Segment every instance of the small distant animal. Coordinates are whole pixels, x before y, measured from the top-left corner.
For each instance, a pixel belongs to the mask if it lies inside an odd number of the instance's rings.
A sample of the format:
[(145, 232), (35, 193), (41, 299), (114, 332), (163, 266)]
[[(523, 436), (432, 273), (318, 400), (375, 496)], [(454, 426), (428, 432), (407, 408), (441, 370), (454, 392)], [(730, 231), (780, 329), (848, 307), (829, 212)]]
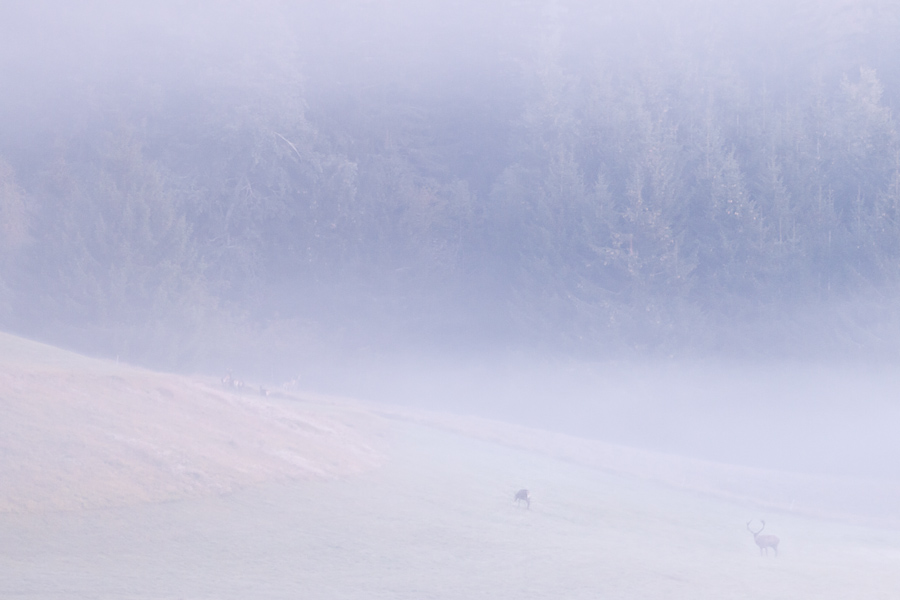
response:
[(227, 375), (222, 378), (222, 382), (223, 386), (238, 389), (244, 389), (244, 382), (241, 380), (233, 377), (231, 370)]
[(760, 549), (761, 557), (764, 553), (767, 557), (768, 548), (773, 548), (776, 558), (778, 554), (778, 546), (780, 541), (778, 537), (773, 535), (759, 535), (765, 527), (765, 520), (760, 521), (762, 525), (759, 530), (754, 532), (750, 527), (751, 521), (747, 521), (747, 529), (753, 534), (755, 543), (757, 544)]
[(519, 503), (524, 501), (527, 509), (530, 509), (530, 492), (526, 489), (521, 489), (517, 491), (514, 497), (514, 501), (518, 507)]

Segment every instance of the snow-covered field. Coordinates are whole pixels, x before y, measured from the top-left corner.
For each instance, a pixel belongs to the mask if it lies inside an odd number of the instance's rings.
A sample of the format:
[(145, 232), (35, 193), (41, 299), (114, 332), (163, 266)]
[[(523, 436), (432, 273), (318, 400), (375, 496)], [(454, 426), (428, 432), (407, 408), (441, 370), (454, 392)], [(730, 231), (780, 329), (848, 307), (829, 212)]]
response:
[[(731, 503), (619, 475), (615, 475), (417, 425), (398, 426), (390, 460), (383, 468), (343, 479), (257, 485), (229, 495), (97, 510), (0, 515), (0, 597), (42, 600), (112, 598), (168, 599), (339, 598), (642, 598), (894, 599), (900, 589), (900, 532), (760, 511), (753, 506)], [(782, 540), (779, 558), (761, 558), (744, 523), (761, 516)], [(511, 495), (520, 486), (529, 486), (533, 497), (531, 510), (515, 507)]]
[[(48, 363), (45, 349), (25, 360), (27, 345), (6, 338), (0, 448), (0, 483), (0, 598), (29, 600), (136, 599), (382, 598), (725, 599), (896, 599), (900, 588), (900, 531), (886, 526), (820, 518), (727, 494), (704, 493), (655, 476), (650, 454), (602, 468), (573, 451), (566, 455), (534, 430), (530, 449), (438, 418), (406, 417), (357, 404), (228, 394), (213, 384), (123, 369), (58, 355)], [(745, 525), (749, 519), (766, 519), (768, 532), (781, 537), (779, 557), (762, 557)], [(54, 395), (64, 380), (78, 388), (87, 374), (91, 391), (72, 404)], [(531, 510), (515, 506), (512, 494), (522, 486), (532, 490)], [(165, 494), (142, 488), (134, 473), (166, 486)], [(103, 477), (75, 477), (91, 469), (103, 471)], [(167, 451), (134, 453), (150, 444)], [(24, 500), (28, 494), (51, 494), (52, 498)], [(172, 414), (187, 422), (167, 427)], [(301, 470), (293, 452), (306, 458)], [(631, 473), (623, 465), (643, 465)]]

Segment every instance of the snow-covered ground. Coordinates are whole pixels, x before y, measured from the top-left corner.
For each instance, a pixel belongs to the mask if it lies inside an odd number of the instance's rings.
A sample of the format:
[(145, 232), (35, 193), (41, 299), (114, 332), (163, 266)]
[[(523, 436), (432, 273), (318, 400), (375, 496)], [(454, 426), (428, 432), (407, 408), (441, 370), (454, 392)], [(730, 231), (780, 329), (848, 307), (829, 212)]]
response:
[[(9, 337), (0, 337), (0, 409), (0, 598), (28, 600), (334, 598), (744, 599), (895, 599), (900, 588), (900, 532), (886, 519), (823, 518), (834, 503), (823, 502), (812, 508), (785, 505), (786, 491), (813, 499), (816, 480), (685, 459), (486, 421), (319, 397), (235, 392), (214, 382), (147, 372), (83, 358)], [(780, 537), (779, 557), (762, 557), (745, 525), (750, 520), (766, 519), (766, 532)], [(512, 495), (522, 486), (532, 490), (531, 509), (514, 505)]]
[[(42, 600), (110, 598), (168, 599), (346, 598), (643, 598), (894, 599), (900, 586), (900, 532), (812, 519), (717, 499), (622, 475), (614, 475), (548, 457), (413, 424), (401, 424), (394, 433), (390, 459), (382, 468), (336, 480), (262, 484), (228, 495), (96, 510), (0, 515), (0, 597)], [(781, 537), (779, 557), (761, 557), (745, 524), (758, 517), (767, 520), (767, 532)], [(532, 490), (531, 510), (514, 506), (511, 496), (522, 485)]]

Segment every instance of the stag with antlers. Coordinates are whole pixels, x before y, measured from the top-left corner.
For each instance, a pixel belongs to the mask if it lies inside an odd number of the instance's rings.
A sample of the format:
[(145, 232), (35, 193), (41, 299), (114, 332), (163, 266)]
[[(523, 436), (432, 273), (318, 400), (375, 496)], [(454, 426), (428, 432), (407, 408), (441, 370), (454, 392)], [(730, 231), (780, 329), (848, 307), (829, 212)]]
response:
[(520, 502), (524, 501), (527, 509), (530, 509), (530, 492), (526, 489), (521, 489), (514, 495), (514, 501), (518, 507)]
[(765, 520), (760, 521), (762, 525), (759, 530), (754, 532), (750, 527), (752, 521), (747, 521), (747, 529), (753, 534), (755, 543), (757, 544), (760, 549), (760, 554), (768, 556), (768, 548), (773, 548), (776, 558), (778, 554), (778, 546), (780, 541), (778, 537), (773, 535), (759, 535), (765, 527)]

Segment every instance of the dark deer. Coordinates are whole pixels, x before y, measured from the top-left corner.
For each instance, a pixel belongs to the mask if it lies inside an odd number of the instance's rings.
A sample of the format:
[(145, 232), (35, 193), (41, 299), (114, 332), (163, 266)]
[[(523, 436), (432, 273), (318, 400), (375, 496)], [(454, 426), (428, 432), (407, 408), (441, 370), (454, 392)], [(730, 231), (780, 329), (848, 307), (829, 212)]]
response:
[(765, 521), (761, 521), (762, 526), (759, 530), (754, 532), (750, 527), (752, 521), (748, 521), (747, 528), (754, 536), (754, 540), (760, 549), (760, 554), (768, 556), (768, 548), (773, 548), (776, 558), (778, 554), (778, 546), (780, 541), (778, 537), (773, 535), (760, 535), (765, 526)]
[(514, 500), (517, 506), (519, 506), (520, 501), (524, 501), (526, 504), (526, 508), (530, 510), (530, 492), (526, 489), (521, 489), (514, 495)]

